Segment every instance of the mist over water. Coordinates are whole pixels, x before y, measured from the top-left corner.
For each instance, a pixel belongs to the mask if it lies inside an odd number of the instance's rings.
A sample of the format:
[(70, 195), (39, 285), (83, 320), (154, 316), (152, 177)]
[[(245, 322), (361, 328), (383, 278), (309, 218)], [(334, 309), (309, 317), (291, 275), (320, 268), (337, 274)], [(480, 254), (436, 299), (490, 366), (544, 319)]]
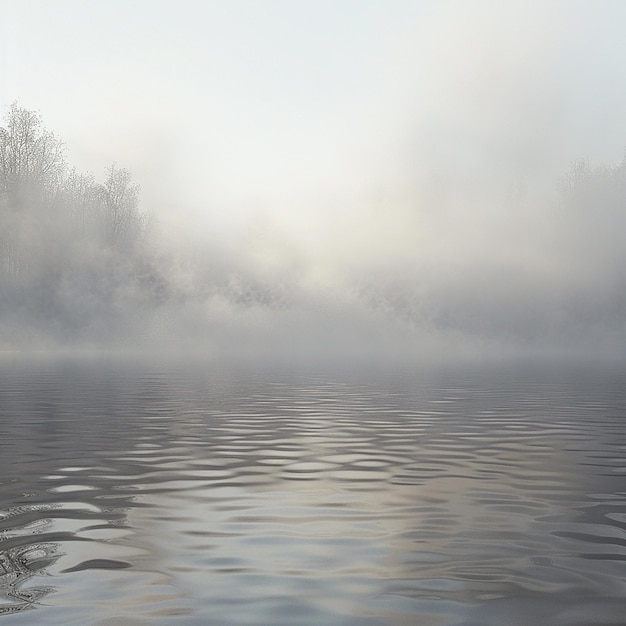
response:
[(4, 0), (0, 13), (0, 618), (17, 623), (284, 624), (465, 626), (623, 624), (626, 607), (625, 381), (626, 331), (626, 86), (626, 4), (620, 1), (588, 2), (314, 0), (144, 1)]
[(536, 351), (623, 355), (625, 314), (623, 226), (625, 221), (626, 163), (595, 166), (579, 160), (551, 185), (543, 186), (543, 198), (524, 190), (514, 193), (499, 180), (447, 181), (415, 190), (413, 200), (397, 197), (361, 198), (355, 211), (339, 210), (307, 225), (309, 207), (284, 221), (263, 212), (206, 236), (176, 236), (143, 203), (130, 171), (111, 165), (103, 182), (70, 168), (64, 159), (63, 144), (45, 128), (39, 115), (13, 104), (3, 133), (1, 278), (4, 297), (0, 309), (4, 321), (1, 336), (3, 349), (115, 349), (264, 355), (350, 354), (404, 356), (413, 354), (458, 356), (477, 351), (489, 354)]
[[(337, 6), (276, 2), (262, 9), (243, 2), (244, 12), (213, 3), (176, 10), (167, 3), (150, 3), (150, 27), (136, 28), (140, 15), (124, 8), (124, 23), (115, 20), (119, 6), (87, 9), (74, 2), (60, 26), (93, 53), (106, 43), (85, 25), (98, 22), (117, 33), (118, 46), (107, 70), (97, 66), (89, 79), (68, 85), (63, 98), (18, 63), (37, 56), (37, 38), (23, 39), (25, 10), (10, 2), (5, 18), (16, 27), (5, 41), (5, 112), (10, 117), (10, 97), (28, 112), (40, 108), (39, 133), (52, 129), (65, 143), (53, 188), (42, 200), (36, 171), (25, 168), (28, 200), (18, 212), (5, 151), (2, 206), (3, 249), (2, 346), (8, 349), (43, 347), (151, 349), (221, 353), (442, 354), (521, 351), (624, 354), (624, 146), (620, 115), (624, 107), (622, 4), (483, 2), (395, 3), (392, 8), (374, 1)], [(138, 204), (121, 203), (134, 226), (111, 238), (116, 217), (111, 184), (132, 194), (139, 183)], [(70, 61), (69, 49), (59, 43), (46, 58), (52, 74)], [(49, 8), (28, 15), (33, 33), (45, 22)], [(185, 41), (166, 57), (156, 41)], [(158, 85), (165, 75), (171, 80), (168, 93)]]

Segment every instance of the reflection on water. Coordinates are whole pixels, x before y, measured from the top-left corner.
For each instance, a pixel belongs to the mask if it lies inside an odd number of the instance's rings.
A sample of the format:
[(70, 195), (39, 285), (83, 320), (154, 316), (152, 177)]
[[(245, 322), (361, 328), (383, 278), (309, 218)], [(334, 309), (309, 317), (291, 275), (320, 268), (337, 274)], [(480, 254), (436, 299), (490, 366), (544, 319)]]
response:
[(0, 365), (0, 614), (17, 623), (318, 624), (624, 624), (626, 599), (626, 377), (619, 368), (501, 366), (378, 369), (350, 368), (190, 367), (61, 361), (34, 364), (7, 360)]

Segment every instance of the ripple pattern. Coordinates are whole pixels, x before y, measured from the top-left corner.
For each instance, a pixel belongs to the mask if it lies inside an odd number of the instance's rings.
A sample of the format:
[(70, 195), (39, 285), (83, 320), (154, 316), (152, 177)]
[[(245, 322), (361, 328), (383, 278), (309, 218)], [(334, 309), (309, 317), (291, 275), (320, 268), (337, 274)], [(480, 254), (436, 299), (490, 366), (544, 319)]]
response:
[(41, 363), (10, 362), (0, 365), (0, 613), (17, 623), (310, 624), (623, 624), (626, 604), (626, 378), (619, 368), (516, 367), (348, 369), (244, 367), (233, 368), (56, 361)]

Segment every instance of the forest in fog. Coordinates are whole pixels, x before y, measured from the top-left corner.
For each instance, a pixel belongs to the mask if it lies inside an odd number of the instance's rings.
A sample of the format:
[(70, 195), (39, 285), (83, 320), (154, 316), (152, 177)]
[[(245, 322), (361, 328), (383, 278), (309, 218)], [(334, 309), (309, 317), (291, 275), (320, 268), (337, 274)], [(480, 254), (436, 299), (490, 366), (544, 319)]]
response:
[[(301, 254), (296, 244), (270, 224), (247, 229), (226, 246), (215, 235), (213, 246), (172, 242), (148, 206), (142, 206), (140, 190), (129, 171), (114, 163), (101, 178), (75, 170), (67, 161), (63, 141), (47, 128), (39, 113), (12, 104), (0, 129), (0, 349), (172, 347), (183, 349), (233, 351), (327, 350), (415, 350), (466, 343), (523, 349), (572, 348), (621, 351), (626, 345), (626, 164), (592, 165), (586, 160), (564, 165), (562, 178), (554, 181), (554, 193), (542, 201), (506, 194), (488, 201), (497, 208), (492, 215), (473, 225), (463, 199), (446, 188), (416, 196), (415, 206), (392, 212), (370, 253), (351, 259), (350, 229), (345, 230), (334, 258), (323, 265), (324, 249), (313, 255)], [(407, 254), (385, 254), (379, 244), (386, 237), (389, 250), (394, 248), (394, 219), (403, 232), (399, 245)], [(481, 196), (467, 199), (469, 207), (481, 202)], [(372, 206), (362, 210), (372, 221)]]
[(1, 342), (4, 347), (31, 346), (83, 341), (106, 341), (120, 334), (137, 332), (164, 296), (164, 284), (151, 250), (149, 214), (140, 208), (139, 191), (127, 170), (112, 165), (101, 183), (92, 176), (78, 172), (66, 163), (63, 143), (44, 126), (39, 114), (12, 104), (4, 127), (0, 131), (0, 279), (2, 294), (0, 302)]

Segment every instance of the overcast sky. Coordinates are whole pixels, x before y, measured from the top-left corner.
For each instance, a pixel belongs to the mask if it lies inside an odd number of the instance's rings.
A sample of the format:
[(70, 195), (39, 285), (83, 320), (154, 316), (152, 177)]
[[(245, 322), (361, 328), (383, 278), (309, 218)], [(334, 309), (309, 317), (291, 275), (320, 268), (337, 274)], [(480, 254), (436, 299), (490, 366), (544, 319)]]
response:
[[(619, 163), (626, 147), (626, 3), (620, 0), (573, 1), (245, 0), (182, 1), (145, 0), (1, 0), (0, 106), (5, 110), (14, 99), (23, 107), (40, 110), (48, 127), (66, 141), (69, 162), (100, 177), (111, 162), (130, 169), (142, 187), (143, 201), (157, 212), (165, 226), (190, 238), (212, 240), (258, 223), (269, 223), (302, 255), (314, 260), (316, 281), (335, 274), (337, 267), (366, 270), (370, 268), (462, 265), (469, 254), (497, 259), (508, 258), (519, 223), (514, 206), (503, 206), (502, 199), (524, 197), (527, 204), (551, 203), (559, 179), (575, 159), (587, 158), (596, 163)], [(535, 255), (530, 265), (544, 262)]]
[(113, 160), (132, 168), (150, 197), (153, 185), (184, 183), (191, 204), (234, 210), (257, 203), (267, 208), (322, 192), (351, 195), (367, 186), (385, 185), (397, 167), (416, 172), (436, 160), (463, 159), (467, 149), (477, 161), (501, 160), (558, 158), (559, 165), (579, 157), (616, 160), (624, 149), (623, 114), (626, 103), (626, 4), (620, 1), (461, 2), (402, 0), (285, 0), (173, 1), (3, 0), (0, 19), (2, 25), (1, 106), (17, 99), (23, 107), (40, 109), (48, 125), (66, 140), (72, 162), (97, 174)]

